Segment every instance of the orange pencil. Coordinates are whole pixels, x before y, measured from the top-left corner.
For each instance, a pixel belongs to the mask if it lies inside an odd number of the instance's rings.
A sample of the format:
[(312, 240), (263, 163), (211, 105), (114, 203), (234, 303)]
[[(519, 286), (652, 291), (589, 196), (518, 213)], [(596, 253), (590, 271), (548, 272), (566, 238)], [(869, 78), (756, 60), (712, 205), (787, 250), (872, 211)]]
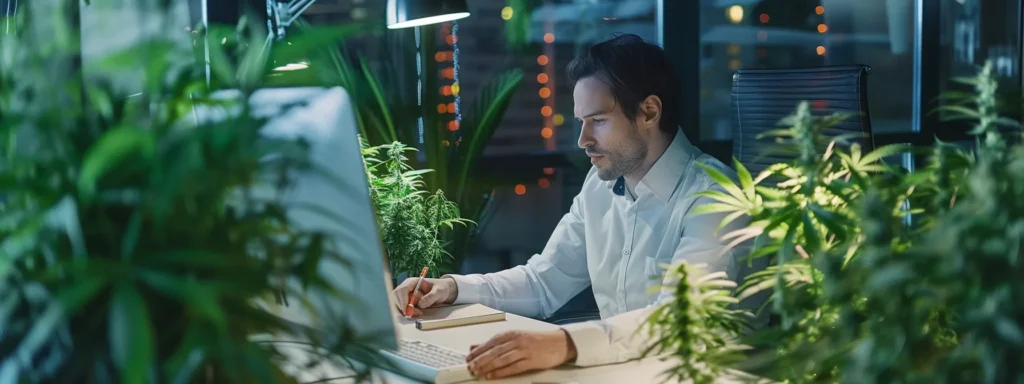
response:
[(405, 316), (410, 318), (413, 314), (414, 308), (417, 303), (419, 298), (416, 294), (419, 290), (422, 282), (424, 278), (428, 271), (428, 267), (424, 267), (421, 272), (421, 274), (414, 288), (410, 293), (407, 307), (405, 309)]

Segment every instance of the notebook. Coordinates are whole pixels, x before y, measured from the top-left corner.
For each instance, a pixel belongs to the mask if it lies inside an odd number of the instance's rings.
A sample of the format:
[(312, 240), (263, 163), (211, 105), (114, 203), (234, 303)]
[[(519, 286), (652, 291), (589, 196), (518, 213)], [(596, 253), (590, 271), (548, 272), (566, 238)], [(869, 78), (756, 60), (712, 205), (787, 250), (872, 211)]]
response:
[(423, 316), (416, 321), (416, 328), (422, 330), (430, 330), (454, 327), (491, 322), (502, 321), (506, 320), (505, 313), (479, 304), (468, 304), (466, 305), (454, 305), (429, 308), (423, 310)]

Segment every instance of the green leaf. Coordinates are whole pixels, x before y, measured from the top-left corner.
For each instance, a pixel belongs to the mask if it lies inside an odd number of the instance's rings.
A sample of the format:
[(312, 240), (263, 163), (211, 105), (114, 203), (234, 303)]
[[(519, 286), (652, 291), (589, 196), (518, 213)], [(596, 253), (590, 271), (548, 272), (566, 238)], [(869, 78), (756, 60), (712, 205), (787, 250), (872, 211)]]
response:
[(115, 364), (121, 371), (121, 382), (128, 383), (145, 383), (152, 368), (154, 353), (154, 338), (148, 313), (143, 298), (131, 283), (126, 282), (119, 285), (115, 291), (111, 302), (108, 334), (110, 338), (111, 355)]
[(205, 360), (207, 353), (205, 342), (213, 337), (203, 330), (197, 321), (191, 321), (185, 327), (185, 331), (184, 335), (181, 339), (181, 344), (165, 363), (163, 369), (169, 383), (174, 384), (186, 384), (190, 382), (201, 365)]
[(754, 182), (750, 173), (747, 169), (738, 159), (734, 157), (733, 160), (741, 186), (745, 194), (748, 201), (753, 201), (755, 197), (755, 193)]
[(68, 317), (75, 313), (98, 293), (108, 282), (100, 276), (88, 276), (76, 284), (73, 284), (68, 288), (56, 293), (57, 300), (53, 301), (42, 314), (35, 318), (31, 329), (22, 340), (14, 354), (20, 361), (26, 361), (37, 352), (39, 348), (51, 338), (55, 336), (55, 331)]
[[(721, 191), (713, 190), (709, 190), (707, 191), (693, 193), (692, 196), (709, 198), (738, 208), (747, 209), (748, 205), (747, 202), (742, 201)], [(741, 199), (742, 195), (740, 195)]]
[(470, 132), (470, 137), (461, 145), (465, 152), (462, 163), (457, 165), (458, 169), (455, 181), (454, 197), (453, 201), (462, 202), (467, 192), (466, 187), (470, 175), (470, 171), (476, 167), (476, 162), (482, 155), (483, 151), (502, 119), (514, 96), (517, 92), (524, 77), (523, 70), (516, 69), (503, 73), (484, 85), (480, 92), (476, 102), (463, 116), (461, 130)]
[(824, 208), (817, 204), (808, 204), (809, 210), (814, 213), (815, 217), (832, 233), (842, 238), (846, 238), (846, 228), (840, 225), (837, 220), (840, 220), (841, 216)]
[(741, 189), (737, 187), (734, 181), (717, 170), (706, 165), (698, 162), (697, 165), (704, 169), (707, 174), (710, 177), (730, 194), (738, 199), (744, 199), (746, 195), (744, 193)]
[(233, 33), (233, 29), (226, 28), (219, 26), (210, 26), (208, 33), (208, 44), (205, 46), (208, 48), (209, 58), (208, 64), (213, 75), (223, 84), (235, 85), (236, 81), (235, 77), (236, 71), (232, 62), (225, 50), (225, 45)]
[(392, 115), (389, 110), (388, 104), (382, 90), (382, 87), (374, 74), (370, 70), (368, 66), (364, 60), (360, 59), (360, 68), (370, 89), (374, 101), (380, 109), (380, 114), (385, 122), (382, 126), (381, 124), (375, 125), (379, 128), (381, 136), (390, 141), (394, 141), (398, 140), (397, 129), (392, 119)]
[(738, 218), (746, 213), (745, 211), (736, 211), (726, 216), (717, 227), (716, 231), (720, 231)]
[(698, 215), (710, 213), (729, 212), (738, 212), (742, 213), (747, 211), (745, 208), (727, 204), (719, 203), (710, 203), (708, 204), (700, 205), (693, 210), (691, 214)]
[(216, 291), (207, 288), (192, 280), (186, 280), (162, 271), (150, 270), (137, 270), (137, 274), (141, 282), (166, 295), (188, 304), (194, 308), (217, 328), (221, 330), (226, 329), (226, 315), (217, 301)]
[(954, 115), (963, 116), (974, 118), (982, 118), (978, 111), (970, 109), (966, 107), (958, 105), (947, 105), (936, 108), (937, 111), (943, 111), (953, 113)]
[(78, 186), (79, 192), (84, 198), (89, 199), (94, 195), (97, 183), (104, 174), (116, 165), (127, 159), (131, 155), (140, 154), (148, 158), (154, 154), (156, 146), (156, 140), (151, 132), (132, 126), (122, 125), (105, 132), (86, 152), (78, 179)]
[(878, 148), (863, 157), (859, 163), (865, 165), (873, 163), (887, 157), (903, 153), (912, 148), (905, 144), (890, 144)]
[(186, 268), (204, 271), (216, 271), (220, 270), (227, 271), (241, 271), (250, 264), (244, 260), (240, 260), (221, 253), (198, 249), (184, 249), (178, 250), (147, 254), (139, 262), (145, 265), (151, 266), (155, 269), (178, 268)]
[(805, 210), (806, 211), (802, 211), (802, 221), (803, 233), (809, 248), (805, 250), (812, 255), (822, 248), (822, 238), (816, 226), (811, 217), (809, 212)]
[(122, 260), (129, 260), (134, 252), (138, 240), (142, 217), (140, 211), (136, 210), (132, 214), (129, 220), (127, 227), (123, 236), (121, 249), (122, 255)]

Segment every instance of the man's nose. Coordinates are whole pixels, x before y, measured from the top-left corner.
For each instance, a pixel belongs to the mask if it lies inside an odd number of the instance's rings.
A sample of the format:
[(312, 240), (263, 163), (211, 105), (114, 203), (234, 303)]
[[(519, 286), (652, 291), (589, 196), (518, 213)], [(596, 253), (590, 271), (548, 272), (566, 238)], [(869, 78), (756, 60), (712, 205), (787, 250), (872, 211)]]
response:
[(592, 146), (597, 143), (593, 138), (586, 124), (584, 124), (581, 130), (580, 135), (578, 141), (578, 148), (584, 149), (588, 147)]

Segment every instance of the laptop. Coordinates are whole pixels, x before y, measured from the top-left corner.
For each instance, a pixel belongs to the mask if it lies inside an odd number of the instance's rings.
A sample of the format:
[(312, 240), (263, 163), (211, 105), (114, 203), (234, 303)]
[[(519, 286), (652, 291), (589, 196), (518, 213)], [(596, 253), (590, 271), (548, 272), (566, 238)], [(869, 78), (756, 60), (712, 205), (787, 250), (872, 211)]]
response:
[[(294, 185), (283, 198), (287, 202), (315, 206), (319, 213), (310, 209), (294, 210), (289, 213), (292, 221), (307, 228), (337, 233), (339, 251), (352, 264), (347, 266), (332, 260), (323, 260), (319, 267), (320, 275), (340, 290), (354, 297), (346, 302), (320, 292), (305, 291), (303, 297), (286, 298), (261, 303), (268, 311), (289, 321), (323, 331), (325, 339), (335, 338), (337, 324), (350, 324), (357, 337), (364, 340), (404, 375), (427, 382), (454, 383), (473, 379), (465, 363), (465, 354), (425, 342), (398, 336), (397, 318), (400, 314), (393, 300), (391, 279), (386, 255), (369, 195), (369, 186), (362, 160), (358, 138), (358, 128), (351, 98), (343, 88), (302, 87), (298, 88), (267, 88), (256, 91), (251, 98), (252, 114), (271, 118), (260, 133), (266, 138), (303, 138), (309, 143), (312, 159), (328, 177), (313, 171), (292, 175)], [(228, 111), (196, 108), (194, 116), (195, 122), (223, 115)], [(313, 377), (307, 368), (294, 371), (300, 382), (322, 381), (331, 377)], [(318, 316), (313, 316), (297, 303), (304, 300), (311, 304)], [(254, 194), (269, 196), (275, 192), (267, 186)], [(302, 291), (297, 282), (291, 281), (294, 291)], [(233, 91), (221, 91), (222, 95), (230, 97)]]

